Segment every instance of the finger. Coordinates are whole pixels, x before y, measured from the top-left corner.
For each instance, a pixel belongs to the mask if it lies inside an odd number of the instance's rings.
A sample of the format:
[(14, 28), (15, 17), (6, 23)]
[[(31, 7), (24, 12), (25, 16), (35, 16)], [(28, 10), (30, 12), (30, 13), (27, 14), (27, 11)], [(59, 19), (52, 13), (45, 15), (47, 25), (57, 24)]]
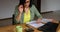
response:
[(21, 5), (20, 4), (19, 9), (24, 7), (22, 6), (24, 5)]

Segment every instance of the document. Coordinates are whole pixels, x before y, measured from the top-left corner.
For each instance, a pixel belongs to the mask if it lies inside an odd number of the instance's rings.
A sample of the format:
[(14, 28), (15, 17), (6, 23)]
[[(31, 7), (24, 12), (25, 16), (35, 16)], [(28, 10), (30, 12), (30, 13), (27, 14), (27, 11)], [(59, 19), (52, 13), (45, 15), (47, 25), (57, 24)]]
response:
[(40, 27), (44, 25), (42, 22), (47, 23), (53, 20), (49, 19), (51, 20), (43, 18), (41, 21), (41, 23), (37, 24), (36, 21), (32, 21), (27, 23), (27, 24), (32, 26), (36, 28)]
[(36, 21), (30, 21), (32, 22), (28, 22), (27, 24), (32, 26), (36, 28), (43, 26), (45, 24), (41, 23), (37, 24)]
[(40, 21), (46, 23), (53, 21), (51, 20), (53, 19), (48, 19), (44, 18)]

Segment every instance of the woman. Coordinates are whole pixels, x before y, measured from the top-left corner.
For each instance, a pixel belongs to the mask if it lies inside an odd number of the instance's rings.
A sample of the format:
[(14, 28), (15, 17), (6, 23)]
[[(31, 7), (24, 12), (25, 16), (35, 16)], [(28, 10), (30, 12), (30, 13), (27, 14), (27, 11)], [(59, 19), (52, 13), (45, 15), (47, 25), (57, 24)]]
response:
[(35, 14), (38, 18), (36, 22), (39, 23), (41, 21), (42, 17), (36, 8), (32, 3), (32, 0), (20, 0), (20, 1), (19, 5), (15, 8), (14, 16), (16, 17), (14, 17), (15, 21), (14, 19), (15, 24), (20, 23), (20, 24), (29, 22), (33, 20), (34, 20)]

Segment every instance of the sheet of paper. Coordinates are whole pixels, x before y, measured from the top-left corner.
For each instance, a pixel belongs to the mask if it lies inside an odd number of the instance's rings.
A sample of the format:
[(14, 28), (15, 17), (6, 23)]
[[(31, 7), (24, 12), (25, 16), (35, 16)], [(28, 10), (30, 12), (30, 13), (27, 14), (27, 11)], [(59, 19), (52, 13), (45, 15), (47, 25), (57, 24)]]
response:
[(46, 19), (44, 18), (40, 21), (43, 22), (47, 23), (52, 21), (52, 19)]
[(41, 23), (37, 24), (36, 21), (32, 21), (28, 23), (27, 24), (32, 26), (36, 28), (43, 26), (44, 24)]

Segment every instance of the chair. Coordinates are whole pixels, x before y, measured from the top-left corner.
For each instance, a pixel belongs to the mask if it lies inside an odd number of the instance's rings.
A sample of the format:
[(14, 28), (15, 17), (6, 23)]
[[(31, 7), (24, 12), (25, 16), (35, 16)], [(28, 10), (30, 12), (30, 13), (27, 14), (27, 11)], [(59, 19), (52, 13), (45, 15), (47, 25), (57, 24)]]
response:
[(15, 25), (14, 18), (15, 17), (13, 13), (12, 18), (12, 24)]

